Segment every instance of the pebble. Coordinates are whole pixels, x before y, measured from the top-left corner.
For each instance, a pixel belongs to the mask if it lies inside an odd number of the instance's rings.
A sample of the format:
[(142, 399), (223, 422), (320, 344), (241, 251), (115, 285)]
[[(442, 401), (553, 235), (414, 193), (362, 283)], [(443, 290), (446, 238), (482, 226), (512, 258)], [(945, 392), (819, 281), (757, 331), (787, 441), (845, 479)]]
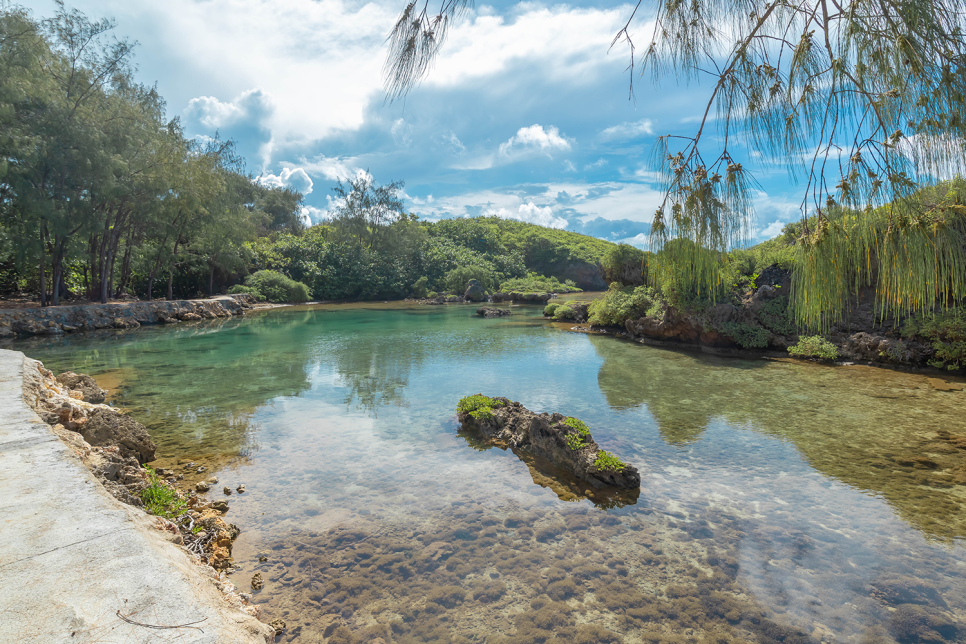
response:
[(263, 582), (262, 577), (260, 573), (255, 573), (252, 578), (251, 585), (252, 589), (256, 590), (260, 590), (263, 586)]
[(223, 492), (226, 496), (230, 496), (232, 494), (232, 490), (228, 487), (227, 486), (223, 488)]
[(244, 484), (240, 484), (236, 489), (236, 491), (240, 494), (244, 493), (246, 489), (246, 487)]

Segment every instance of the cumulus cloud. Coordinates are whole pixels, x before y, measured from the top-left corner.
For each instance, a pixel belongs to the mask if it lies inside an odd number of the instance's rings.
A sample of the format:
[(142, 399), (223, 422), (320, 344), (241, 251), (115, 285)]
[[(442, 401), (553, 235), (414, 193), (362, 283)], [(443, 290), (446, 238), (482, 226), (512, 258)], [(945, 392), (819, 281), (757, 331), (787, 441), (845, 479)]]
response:
[(776, 220), (767, 225), (767, 226), (758, 233), (758, 237), (765, 239), (770, 239), (782, 233), (782, 230), (785, 225), (785, 222)]
[(515, 219), (525, 222), (553, 228), (565, 228), (568, 224), (567, 220), (554, 215), (552, 208), (548, 206), (544, 207), (537, 206), (531, 202), (520, 204), (516, 211), (509, 210), (505, 208), (489, 209), (483, 213), (488, 216), (496, 216)]
[(253, 88), (242, 93), (230, 102), (223, 102), (217, 98), (210, 96), (201, 96), (190, 100), (183, 112), (189, 122), (194, 121), (209, 130), (217, 130), (243, 122), (261, 124), (275, 112), (275, 103), (271, 95), (258, 88)]
[(368, 175), (367, 171), (356, 165), (357, 161), (356, 157), (327, 157), (320, 155), (311, 161), (304, 161), (299, 164), (309, 172), (320, 175), (331, 181), (344, 181)]
[(298, 191), (303, 195), (309, 195), (313, 189), (313, 181), (301, 166), (295, 168), (284, 168), (279, 175), (268, 174), (258, 177), (257, 181), (264, 186), (273, 187), (282, 187), (291, 188)]
[(600, 132), (600, 137), (607, 139), (622, 138), (634, 138), (653, 134), (653, 122), (649, 119), (642, 119), (635, 122), (625, 122), (605, 129)]
[(301, 211), (300, 214), (304, 222), (308, 225), (315, 225), (325, 220), (328, 215), (328, 211), (326, 210), (311, 206), (304, 206)]
[(571, 142), (562, 136), (556, 126), (550, 126), (546, 129), (541, 125), (535, 124), (531, 126), (520, 128), (514, 136), (499, 146), (500, 154), (506, 156), (515, 151), (526, 150), (537, 150), (548, 153), (555, 150), (571, 150)]

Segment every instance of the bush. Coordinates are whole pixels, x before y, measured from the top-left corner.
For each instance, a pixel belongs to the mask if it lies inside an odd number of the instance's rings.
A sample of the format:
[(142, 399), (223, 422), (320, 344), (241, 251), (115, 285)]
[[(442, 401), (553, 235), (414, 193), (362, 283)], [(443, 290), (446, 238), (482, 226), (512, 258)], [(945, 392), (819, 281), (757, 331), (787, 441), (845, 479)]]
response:
[(529, 273), (526, 277), (509, 279), (504, 281), (500, 284), (499, 290), (503, 292), (513, 292), (526, 293), (531, 292), (554, 293), (565, 293), (582, 292), (582, 289), (577, 288), (572, 280), (567, 280), (561, 284), (555, 277), (547, 277), (533, 273)]
[(724, 333), (733, 339), (740, 346), (744, 348), (762, 348), (768, 345), (771, 334), (767, 329), (739, 322), (733, 322), (729, 321), (719, 325), (718, 330)]
[(413, 285), (413, 295), (415, 298), (424, 299), (427, 295), (427, 288), (428, 278), (424, 276), (418, 279)]
[(176, 491), (160, 480), (156, 473), (152, 468), (145, 466), (149, 476), (149, 485), (141, 491), (141, 496), (145, 509), (148, 513), (170, 519), (177, 519), (188, 510), (186, 502), (178, 496)]
[(646, 257), (650, 254), (630, 245), (622, 243), (609, 249), (601, 260), (601, 266), (605, 280), (611, 283), (616, 282), (626, 285), (638, 286), (644, 284), (646, 277), (647, 262)]
[(594, 464), (597, 469), (603, 471), (614, 471), (621, 472), (625, 469), (627, 465), (614, 455), (603, 450), (600, 450)]
[(228, 294), (248, 294), (253, 296), (259, 301), (264, 301), (264, 298), (255, 288), (241, 284), (230, 287), (227, 291)]
[[(308, 301), (311, 293), (308, 286), (296, 281), (281, 273), (271, 270), (260, 270), (246, 278), (244, 288), (250, 290), (234, 292), (248, 292), (263, 300), (275, 303), (302, 303)], [(235, 286), (230, 292), (240, 287)]]
[(462, 398), (458, 403), (456, 409), (458, 413), (466, 413), (478, 421), (487, 420), (492, 420), (494, 417), (492, 412), (494, 407), (502, 407), (504, 403), (488, 397), (481, 394), (477, 394)]
[(813, 358), (828, 361), (834, 361), (839, 355), (837, 347), (832, 343), (820, 336), (806, 336), (800, 338), (799, 342), (795, 345), (788, 348), (789, 355), (805, 358)]
[(548, 303), (545, 307), (543, 313), (544, 317), (553, 317), (554, 314), (557, 308), (561, 306), (560, 304), (556, 303)]
[(929, 342), (934, 350), (934, 358), (928, 362), (932, 366), (949, 370), (959, 370), (966, 362), (966, 313), (959, 309), (954, 309), (943, 313), (908, 319), (903, 326), (902, 335), (908, 338), (917, 336)]
[(656, 316), (663, 314), (663, 305), (650, 287), (644, 286), (622, 288), (614, 281), (606, 293), (600, 298), (591, 302), (588, 308), (590, 324), (604, 326), (622, 326), (628, 319), (638, 319), (647, 315)]
[(771, 331), (779, 335), (793, 335), (797, 330), (789, 305), (788, 296), (782, 295), (769, 300), (764, 301), (756, 314), (757, 318), (762, 325)]
[(484, 267), (478, 266), (463, 266), (451, 270), (444, 275), (443, 282), (444, 288), (448, 291), (460, 295), (464, 293), (470, 280), (475, 279), (481, 283), (485, 290), (490, 290), (496, 287), (497, 281), (494, 271)]
[(560, 305), (554, 310), (553, 319), (558, 321), (565, 320), (573, 320), (576, 316), (574, 309), (566, 305)]

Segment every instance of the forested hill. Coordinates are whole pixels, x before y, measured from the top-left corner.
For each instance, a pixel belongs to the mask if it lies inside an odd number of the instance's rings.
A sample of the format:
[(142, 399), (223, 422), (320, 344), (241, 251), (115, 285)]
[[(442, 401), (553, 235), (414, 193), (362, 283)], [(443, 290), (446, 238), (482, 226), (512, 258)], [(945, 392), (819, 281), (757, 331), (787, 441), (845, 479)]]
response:
[(249, 245), (253, 253), (252, 270), (275, 269), (308, 286), (315, 299), (392, 299), (438, 291), (462, 292), (469, 279), (478, 279), (488, 290), (493, 291), (507, 284), (539, 288), (541, 275), (585, 289), (607, 288), (599, 264), (618, 245), (584, 235), (496, 217), (448, 219), (435, 222), (421, 222), (416, 217), (404, 216), (390, 224), (375, 228), (371, 225), (354, 227), (343, 221), (315, 226), (302, 233), (278, 233), (263, 237)]

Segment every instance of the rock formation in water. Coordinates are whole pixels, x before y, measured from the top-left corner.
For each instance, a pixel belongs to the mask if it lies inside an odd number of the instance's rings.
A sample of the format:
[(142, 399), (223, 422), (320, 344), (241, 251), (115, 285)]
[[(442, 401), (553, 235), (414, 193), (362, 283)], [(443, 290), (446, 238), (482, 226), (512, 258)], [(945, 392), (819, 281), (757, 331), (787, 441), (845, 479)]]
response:
[(490, 297), (490, 301), (495, 303), (511, 301), (513, 302), (536, 303), (544, 303), (557, 296), (551, 293), (539, 293), (497, 292)]
[(478, 280), (472, 279), (468, 283), (467, 287), (463, 296), (465, 301), (480, 302), (486, 300), (486, 294), (483, 285)]
[(535, 414), (518, 403), (503, 397), (490, 398), (480, 394), (462, 399), (457, 409), (458, 419), (464, 428), (474, 429), (491, 441), (524, 450), (551, 463), (598, 488), (606, 486), (628, 489), (640, 488), (640, 475), (637, 469), (605, 451), (594, 441), (588, 428), (582, 421), (556, 413)]
[(508, 316), (512, 314), (509, 309), (504, 309), (484, 306), (477, 309), (476, 311), (477, 315), (488, 318)]

